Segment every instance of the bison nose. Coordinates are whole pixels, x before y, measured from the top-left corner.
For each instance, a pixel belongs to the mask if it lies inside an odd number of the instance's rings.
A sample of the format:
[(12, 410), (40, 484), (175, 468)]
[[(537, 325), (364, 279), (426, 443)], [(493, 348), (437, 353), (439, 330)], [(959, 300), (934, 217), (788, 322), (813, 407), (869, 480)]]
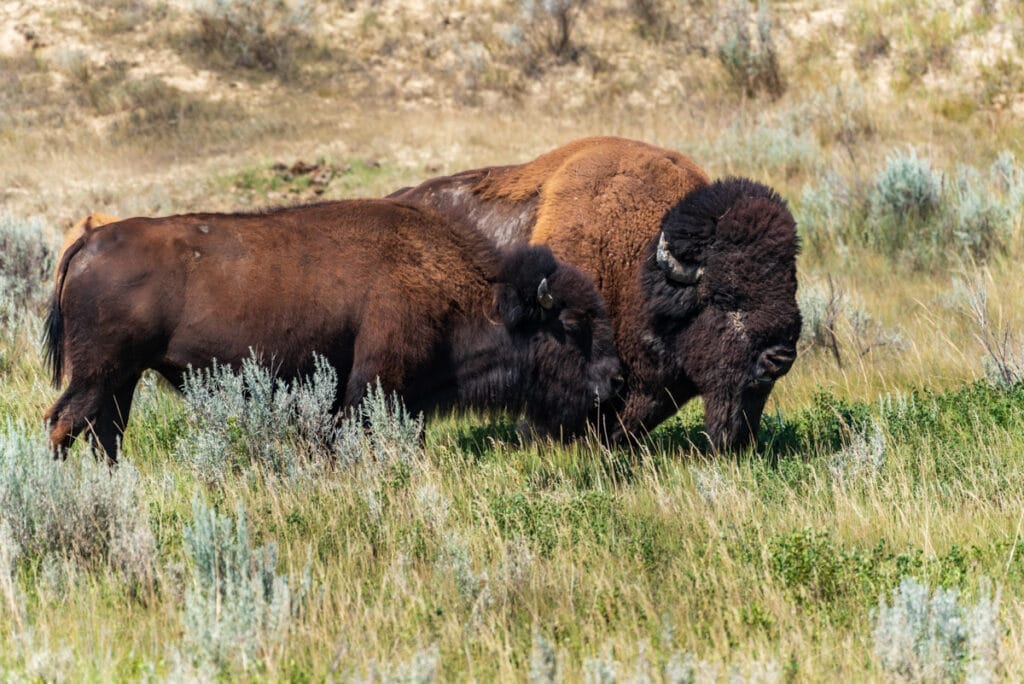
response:
[(773, 381), (786, 374), (790, 369), (796, 358), (796, 350), (792, 347), (785, 345), (776, 345), (763, 352), (758, 360), (756, 374), (759, 380)]
[(625, 382), (621, 368), (617, 358), (610, 358), (598, 365), (595, 375), (591, 375), (591, 389), (598, 403), (602, 403), (615, 395)]

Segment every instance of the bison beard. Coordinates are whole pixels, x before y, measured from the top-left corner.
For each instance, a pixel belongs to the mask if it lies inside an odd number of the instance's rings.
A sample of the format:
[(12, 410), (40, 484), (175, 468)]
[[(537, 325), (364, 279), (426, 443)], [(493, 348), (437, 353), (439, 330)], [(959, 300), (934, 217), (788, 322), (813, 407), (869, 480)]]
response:
[(132, 219), (86, 231), (63, 254), (47, 324), (47, 353), (53, 365), (55, 384), (70, 375), (67, 389), (46, 414), (55, 448), (64, 449), (86, 428), (113, 461), (118, 437), (126, 427), (135, 385), (144, 369), (155, 369), (179, 387), (187, 367), (207, 367), (215, 360), (235, 367), (253, 350), (274, 362), (277, 373), (286, 380), (310, 373), (316, 351), (335, 367), (340, 380), (336, 409), (350, 408), (362, 399), (367, 384), (378, 377), (385, 391), (397, 391), (411, 410), (432, 413), (456, 407), (523, 410), (541, 433), (554, 436), (579, 433), (596, 403), (607, 398), (619, 370), (608, 316), (591, 280), (577, 269), (558, 262), (546, 248), (519, 248), (500, 254), (483, 237), (428, 210), (399, 202), (363, 199), (241, 215), (196, 214), (158, 219)]
[(680, 153), (621, 138), (600, 137), (576, 140), (524, 164), (477, 169), (429, 180), (391, 195), (433, 207), (450, 217), (468, 222), (497, 245), (525, 243), (549, 245), (558, 258), (577, 266), (593, 277), (614, 321), (616, 346), (625, 370), (626, 384), (621, 395), (602, 412), (602, 429), (616, 442), (644, 435), (695, 396), (704, 395), (706, 428), (712, 443), (721, 448), (743, 448), (750, 443), (772, 385), (791, 367), (801, 323), (796, 301), (796, 226), (784, 202), (769, 188), (740, 178), (712, 183), (694, 162)]

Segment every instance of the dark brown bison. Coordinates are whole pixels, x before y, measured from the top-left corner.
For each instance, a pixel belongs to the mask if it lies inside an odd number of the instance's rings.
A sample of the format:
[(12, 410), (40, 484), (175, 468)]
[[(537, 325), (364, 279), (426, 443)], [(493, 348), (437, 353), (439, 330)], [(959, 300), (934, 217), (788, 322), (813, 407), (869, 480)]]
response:
[(713, 182), (689, 157), (630, 139), (599, 137), (578, 140), (523, 164), (472, 170), (431, 180), (391, 195), (437, 208), (450, 217), (468, 221), (499, 245), (528, 244), (549, 246), (557, 257), (592, 275), (614, 321), (616, 345), (626, 373), (626, 386), (607, 429), (613, 440), (650, 430), (696, 395), (704, 396), (706, 431), (717, 448), (744, 448), (756, 432), (765, 402), (776, 380), (786, 373), (794, 362), (801, 321), (796, 301), (796, 257), (798, 249), (794, 220), (781, 198), (769, 188), (742, 178)]
[(500, 252), (476, 230), (446, 220), (431, 210), (385, 199), (328, 203), (252, 214), (193, 214), (156, 219), (135, 218), (89, 230), (64, 252), (47, 321), (47, 347), (56, 386), (67, 373), (69, 385), (46, 415), (55, 449), (63, 450), (86, 428), (111, 459), (127, 422), (134, 389), (142, 371), (153, 368), (179, 387), (188, 367), (207, 367), (215, 360), (236, 366), (253, 351), (272, 360), (280, 377), (293, 378), (312, 372), (315, 352), (325, 357), (339, 373), (339, 410), (357, 405), (375, 377), (386, 391), (398, 391), (411, 411), (430, 413), (455, 406), (522, 410), (543, 435), (578, 433), (595, 403), (609, 397), (619, 372), (610, 319), (590, 278), (574, 267), (557, 262), (548, 248), (522, 247)]

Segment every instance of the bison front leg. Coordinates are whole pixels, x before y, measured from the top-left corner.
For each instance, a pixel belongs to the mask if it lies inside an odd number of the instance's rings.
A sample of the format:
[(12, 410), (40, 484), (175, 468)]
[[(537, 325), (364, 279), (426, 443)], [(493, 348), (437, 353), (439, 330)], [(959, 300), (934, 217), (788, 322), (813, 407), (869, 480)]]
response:
[(386, 396), (401, 389), (402, 376), (395, 369), (396, 361), (383, 354), (361, 359), (357, 357), (353, 363), (353, 367), (346, 384), (343, 403), (343, 410), (355, 409), (366, 397), (369, 388), (378, 384)]
[[(409, 368), (417, 368), (421, 360), (415, 355), (401, 354), (395, 346), (385, 346), (382, 350), (368, 345), (361, 345), (357, 342), (351, 372), (346, 383), (342, 410), (351, 411), (355, 416), (360, 404), (366, 399), (368, 387), (377, 384), (386, 399), (393, 393), (403, 396), (409, 376)], [(419, 437), (421, 446), (425, 439), (425, 433), (421, 431)], [(363, 428), (367, 430), (371, 427), (364, 418)], [(406, 409), (415, 410), (415, 406), (407, 405)], [(402, 400), (408, 402), (410, 398), (404, 395)]]

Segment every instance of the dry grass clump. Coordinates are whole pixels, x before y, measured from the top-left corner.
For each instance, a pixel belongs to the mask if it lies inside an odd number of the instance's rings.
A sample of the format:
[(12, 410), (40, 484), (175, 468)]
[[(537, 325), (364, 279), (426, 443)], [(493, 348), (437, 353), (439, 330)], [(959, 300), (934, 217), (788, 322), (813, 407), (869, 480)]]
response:
[(302, 2), (286, 2), (282, 0), (197, 0), (192, 6), (197, 25), (194, 44), (209, 57), (213, 56), (222, 60), (229, 66), (261, 70), (267, 72), (287, 75), (295, 71), (299, 54), (311, 45), (311, 28), (314, 23), (312, 5)]
[(774, 37), (773, 20), (768, 3), (762, 0), (758, 2), (755, 22), (756, 30), (756, 41), (750, 29), (750, 12), (751, 4), (749, 0), (734, 0), (728, 5), (716, 51), (718, 57), (725, 69), (731, 85), (751, 97), (762, 91), (774, 98), (780, 97), (786, 88), (780, 66), (777, 44)]

